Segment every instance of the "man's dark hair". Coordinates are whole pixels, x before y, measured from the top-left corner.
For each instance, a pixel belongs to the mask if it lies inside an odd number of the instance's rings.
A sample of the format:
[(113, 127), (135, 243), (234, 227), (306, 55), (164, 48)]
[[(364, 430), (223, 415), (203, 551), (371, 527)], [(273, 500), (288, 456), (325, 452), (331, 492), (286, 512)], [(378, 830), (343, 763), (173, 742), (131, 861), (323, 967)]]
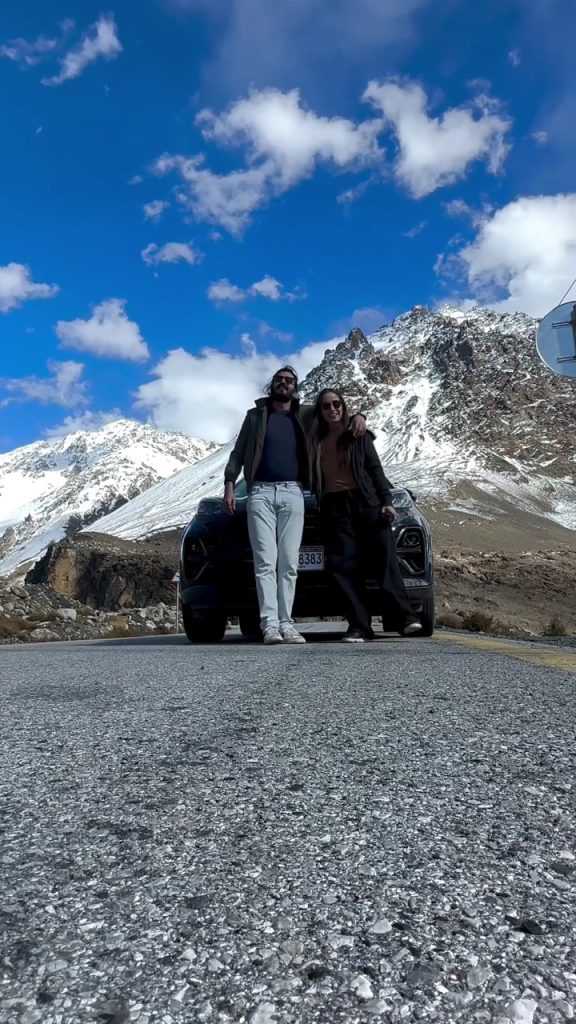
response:
[(279, 373), (289, 373), (293, 376), (295, 384), (294, 397), (297, 397), (299, 384), (297, 372), (291, 365), (286, 365), (281, 367), (276, 371), (264, 390), (269, 397), (271, 395), (273, 388), (273, 382)]

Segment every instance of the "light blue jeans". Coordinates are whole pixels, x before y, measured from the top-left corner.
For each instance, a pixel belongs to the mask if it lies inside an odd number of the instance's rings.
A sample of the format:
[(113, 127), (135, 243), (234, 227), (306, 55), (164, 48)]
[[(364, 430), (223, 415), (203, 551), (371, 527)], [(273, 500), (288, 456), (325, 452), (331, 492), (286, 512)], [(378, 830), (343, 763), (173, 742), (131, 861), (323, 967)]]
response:
[(293, 623), (292, 612), (297, 578), (299, 550), (302, 538), (304, 521), (304, 501), (301, 486), (295, 482), (255, 483), (247, 500), (248, 530), (253, 553), (256, 588), (260, 612), (260, 622), (262, 630), (282, 627)]

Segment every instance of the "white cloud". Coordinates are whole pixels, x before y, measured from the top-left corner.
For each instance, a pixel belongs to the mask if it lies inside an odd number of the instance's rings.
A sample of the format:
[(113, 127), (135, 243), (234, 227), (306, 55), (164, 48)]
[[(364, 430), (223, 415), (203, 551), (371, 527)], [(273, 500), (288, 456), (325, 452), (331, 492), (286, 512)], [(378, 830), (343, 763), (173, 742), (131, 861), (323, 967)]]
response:
[(472, 219), (475, 215), (474, 211), (467, 202), (461, 199), (454, 199), (444, 204), (444, 209), (448, 215), (454, 218), (468, 218)]
[(55, 330), (63, 346), (99, 356), (136, 362), (145, 361), (149, 356), (148, 347), (141, 334), (138, 324), (128, 319), (125, 310), (125, 300), (109, 299), (93, 307), (92, 316), (86, 320), (78, 319), (68, 322), (58, 321)]
[(293, 364), (302, 378), (320, 362), (326, 349), (335, 347), (341, 337), (328, 342), (313, 343), (298, 351), (279, 357), (275, 354), (258, 351), (250, 335), (246, 334), (243, 343), (243, 352), (235, 356), (209, 348), (204, 349), (200, 354), (193, 355), (181, 348), (169, 352), (153, 370), (154, 379), (138, 388), (136, 406), (147, 413), (153, 423), (161, 429), (183, 431), (194, 436), (204, 436), (219, 442), (226, 442), (238, 429), (246, 410), (262, 392), (267, 382), (283, 363)]
[(344, 118), (320, 116), (305, 107), (297, 89), (284, 93), (276, 89), (264, 89), (236, 102), (223, 114), (215, 114), (209, 110), (202, 110), (196, 119), (206, 138), (224, 146), (236, 145), (244, 148), (247, 167), (222, 175), (216, 174), (203, 166), (204, 156), (185, 157), (165, 155), (156, 162), (156, 173), (178, 172), (187, 186), (187, 194), (181, 194), (180, 201), (189, 208), (197, 219), (218, 223), (234, 234), (239, 234), (246, 226), (255, 210), (313, 174), (318, 163), (324, 162), (338, 169), (349, 169), (383, 158), (376, 141), (381, 121), (374, 119), (358, 124)]
[(282, 292), (282, 285), (273, 277), (266, 275), (263, 279), (253, 284), (250, 288), (251, 294), (265, 298), (275, 302), (280, 300), (283, 297)]
[(404, 237), (411, 239), (416, 237), (424, 231), (427, 226), (427, 221), (423, 220), (416, 225), (412, 228), (404, 232)]
[(258, 326), (259, 332), (262, 337), (270, 336), (286, 344), (293, 343), (294, 338), (292, 333), (279, 330), (265, 321), (259, 321)]
[(0, 267), (0, 312), (6, 313), (27, 301), (35, 299), (48, 299), (53, 297), (58, 293), (59, 289), (57, 285), (52, 285), (36, 283), (32, 281), (30, 268), (25, 265), (16, 263), (11, 263)]
[(463, 270), (475, 298), (501, 311), (522, 311), (539, 317), (558, 304), (564, 292), (575, 275), (576, 259), (576, 193), (545, 196), (522, 197), (491, 214), (483, 222), (474, 241), (461, 249), (455, 257)]
[(521, 65), (522, 61), (522, 53), (518, 48), (514, 48), (508, 52), (508, 59), (510, 63), (513, 67), (517, 67)]
[(270, 275), (266, 275), (263, 279), (252, 284), (248, 290), (251, 295), (268, 299), (273, 302), (284, 301), (293, 302), (302, 301), (307, 298), (307, 294), (303, 286), (299, 285), (292, 291), (289, 292), (285, 291), (282, 284)]
[(25, 67), (32, 66), (47, 58), (58, 46), (58, 39), (39, 36), (36, 40), (28, 41), (22, 38), (15, 39), (4, 45), (0, 46), (0, 57), (8, 59)]
[(428, 0), (324, 0), (185, 0), (163, 0), (180, 15), (187, 10), (195, 16), (204, 15), (209, 22), (214, 46), (206, 55), (204, 73), (211, 88), (219, 87), (228, 95), (238, 95), (249, 81), (258, 87), (272, 85), (286, 86), (298, 82), (317, 91), (339, 89), (346, 93), (352, 70), (361, 70), (370, 59), (385, 64), (392, 53), (395, 63), (413, 41), (415, 16)]
[(194, 248), (191, 243), (168, 242), (159, 248), (155, 243), (151, 243), (142, 251), (141, 255), (144, 262), (149, 265), (168, 264), (183, 262), (194, 265), (200, 262), (202, 258), (202, 254)]
[(539, 145), (546, 145), (549, 141), (549, 132), (542, 130), (538, 131), (534, 131), (530, 137)]
[(395, 176), (416, 199), (463, 178), (471, 162), (481, 159), (486, 159), (490, 173), (496, 173), (501, 166), (508, 149), (505, 139), (511, 121), (498, 112), (498, 104), (484, 96), (477, 97), (473, 106), (448, 109), (439, 117), (430, 117), (427, 112), (427, 96), (418, 83), (389, 80), (383, 83), (371, 81), (363, 96), (380, 110), (393, 128), (396, 135), (399, 149), (395, 164)]
[(14, 39), (5, 44), (0, 46), (0, 57), (7, 59), (19, 64), (23, 68), (34, 66), (45, 60), (62, 45), (66, 36), (75, 26), (75, 22), (71, 19), (67, 19), (60, 24), (60, 35), (50, 36), (41, 35), (31, 41), (21, 38)]
[(307, 296), (303, 288), (298, 287), (291, 292), (285, 292), (281, 283), (270, 275), (265, 275), (262, 279), (243, 289), (231, 283), (227, 278), (221, 279), (211, 284), (208, 290), (208, 297), (217, 304), (243, 302), (250, 296), (264, 298), (274, 302), (283, 300), (291, 302), (304, 300)]
[(121, 410), (115, 409), (108, 412), (95, 411), (87, 410), (79, 414), (67, 416), (61, 423), (49, 428), (44, 431), (44, 436), (50, 440), (61, 438), (79, 431), (96, 431), (110, 423), (115, 422), (123, 417)]
[(155, 222), (159, 222), (164, 212), (168, 209), (170, 204), (166, 201), (162, 200), (153, 200), (144, 205), (143, 210), (145, 219), (154, 221)]
[(22, 378), (4, 379), (1, 383), (5, 390), (18, 395), (20, 401), (36, 401), (46, 404), (53, 404), (65, 407), (76, 407), (86, 404), (86, 383), (82, 378), (84, 368), (83, 364), (73, 361), (50, 361), (46, 364), (51, 374), (50, 378), (41, 378), (34, 375)]
[(238, 303), (244, 301), (246, 294), (243, 290), (232, 284), (227, 278), (223, 278), (209, 285), (207, 294), (209, 299), (215, 303), (219, 304), (228, 303)]
[(144, 182), (144, 177), (139, 174), (135, 174), (128, 182), (128, 186), (138, 186)]
[(354, 310), (351, 315), (343, 318), (332, 324), (330, 330), (336, 335), (347, 335), (351, 329), (358, 327), (367, 335), (373, 333), (393, 318), (393, 311), (384, 309), (380, 307), (362, 307)]
[(277, 89), (268, 88), (259, 92), (255, 91), (246, 99), (235, 102), (225, 113), (217, 115), (207, 109), (200, 112), (196, 119), (206, 137), (225, 145), (243, 145), (247, 147), (250, 161), (270, 160), (281, 180), (288, 186), (312, 174), (317, 160), (330, 161), (340, 167), (346, 167), (359, 160), (363, 160), (377, 153), (376, 137), (380, 127), (380, 121), (371, 121), (357, 125), (345, 118), (320, 116), (303, 106), (298, 88), (285, 93)]
[(352, 204), (362, 197), (375, 180), (375, 176), (370, 176), (369, 178), (361, 182), (356, 186), (351, 187), (345, 190), (337, 196), (337, 202), (342, 205), (350, 205)]
[(116, 24), (113, 15), (99, 17), (96, 23), (92, 25), (78, 44), (66, 53), (60, 62), (60, 72), (55, 76), (43, 79), (43, 85), (60, 85), (67, 81), (77, 78), (91, 64), (101, 58), (111, 60), (118, 56), (122, 51), (122, 46), (118, 37)]

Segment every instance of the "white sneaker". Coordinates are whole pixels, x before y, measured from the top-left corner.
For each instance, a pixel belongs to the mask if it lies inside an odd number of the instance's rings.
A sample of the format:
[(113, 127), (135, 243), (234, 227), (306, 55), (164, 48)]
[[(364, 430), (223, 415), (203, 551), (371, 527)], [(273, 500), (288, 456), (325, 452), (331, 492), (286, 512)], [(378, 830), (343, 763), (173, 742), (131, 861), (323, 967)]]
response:
[(278, 628), (274, 627), (271, 627), (264, 630), (263, 639), (263, 643), (266, 645), (277, 645), (283, 643), (283, 638)]
[(280, 632), (284, 643), (291, 644), (303, 644), (307, 642), (304, 636), (298, 632), (292, 624), (288, 624), (288, 625), (280, 627)]
[(403, 630), (403, 636), (412, 636), (422, 632), (422, 626), (420, 622), (416, 621), (411, 621), (413, 622), (408, 623)]

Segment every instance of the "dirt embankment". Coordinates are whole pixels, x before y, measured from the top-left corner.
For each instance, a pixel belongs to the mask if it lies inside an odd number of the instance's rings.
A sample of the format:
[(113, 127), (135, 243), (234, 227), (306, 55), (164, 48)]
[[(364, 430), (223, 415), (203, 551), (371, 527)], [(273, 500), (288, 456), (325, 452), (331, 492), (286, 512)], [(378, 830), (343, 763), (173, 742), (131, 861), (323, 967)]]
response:
[(172, 579), (178, 567), (180, 532), (174, 531), (155, 539), (132, 542), (101, 534), (82, 534), (73, 539), (51, 545), (46, 554), (26, 576), (26, 583), (46, 586), (61, 596), (76, 600), (90, 607), (105, 610), (118, 610), (162, 604), (172, 605), (175, 601), (176, 589)]
[[(496, 630), (541, 634), (546, 632), (554, 621), (569, 634), (576, 634), (576, 548), (565, 545), (532, 550), (513, 550), (511, 544), (504, 550), (481, 551), (469, 549), (456, 540), (453, 545), (437, 546), (435, 556), (438, 615), (448, 625), (459, 625), (455, 615), (462, 619), (472, 614), (484, 615)], [(149, 541), (133, 542), (97, 534), (87, 534), (53, 546), (27, 577), (27, 583), (43, 585), (62, 597), (96, 609), (116, 611), (162, 604), (174, 606), (176, 594), (172, 578), (178, 563), (180, 532), (174, 531)], [(495, 537), (493, 532), (483, 540)]]
[(444, 549), (437, 553), (435, 563), (439, 617), (449, 625), (457, 625), (448, 618), (446, 613), (460, 613), (464, 616), (474, 613), (482, 613), (493, 620), (493, 626), (542, 634), (557, 629), (571, 635), (576, 633), (576, 549), (563, 548), (555, 551), (493, 552), (452, 551)]

